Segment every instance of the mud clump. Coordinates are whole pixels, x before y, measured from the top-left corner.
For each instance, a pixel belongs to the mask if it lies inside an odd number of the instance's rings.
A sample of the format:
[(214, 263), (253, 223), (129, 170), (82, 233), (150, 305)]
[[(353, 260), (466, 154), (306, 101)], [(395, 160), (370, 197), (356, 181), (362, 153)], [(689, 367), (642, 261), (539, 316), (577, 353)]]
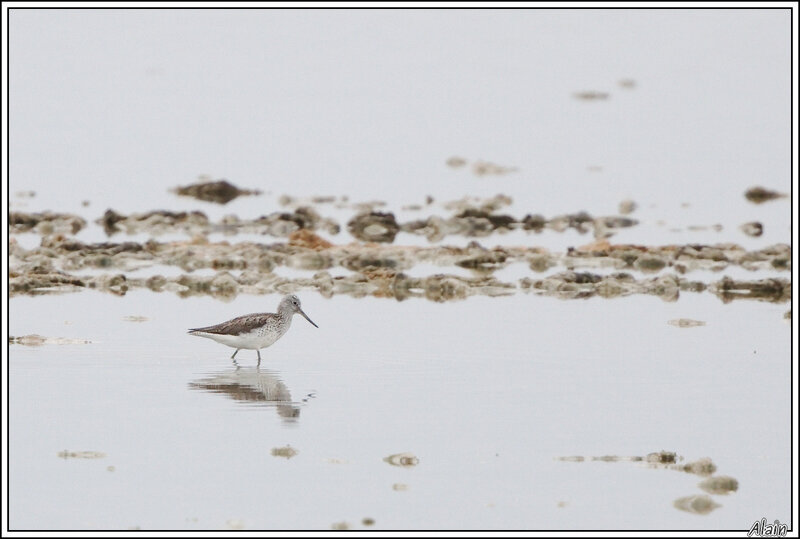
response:
[(456, 262), (457, 266), (481, 272), (491, 272), (504, 267), (507, 259), (507, 255), (501, 251), (487, 251), (476, 256), (463, 259)]
[(705, 457), (693, 462), (687, 463), (682, 465), (678, 464), (671, 466), (672, 469), (701, 476), (711, 476), (717, 469), (716, 465), (709, 458)]
[(9, 213), (9, 225), (11, 233), (24, 233), (33, 230), (44, 236), (54, 234), (76, 234), (86, 226), (86, 221), (81, 217), (73, 214), (57, 213), (47, 211), (39, 213), (12, 212)]
[(518, 171), (519, 168), (499, 165), (491, 162), (479, 160), (473, 163), (472, 168), (473, 174), (480, 177), (488, 175), (502, 175)]
[(28, 272), (21, 274), (10, 272), (9, 277), (9, 295), (12, 296), (17, 294), (36, 295), (49, 293), (59, 291), (67, 291), (74, 290), (74, 287), (83, 288), (87, 286), (85, 281), (82, 277), (73, 276), (62, 271), (55, 270), (45, 267), (34, 267)]
[(240, 196), (253, 195), (259, 195), (262, 191), (256, 190), (241, 189), (223, 179), (215, 181), (204, 181), (186, 186), (180, 186), (174, 189), (175, 193), (181, 196), (188, 196), (200, 200), (222, 204), (226, 204), (231, 201)]
[(759, 222), (749, 222), (741, 225), (740, 230), (745, 234), (752, 237), (760, 237), (763, 233), (763, 225)]
[[(594, 217), (584, 211), (576, 213), (557, 216), (547, 221), (547, 227), (558, 232), (563, 232), (570, 228), (574, 229), (580, 233), (584, 234), (592, 230), (596, 238), (607, 238), (615, 234), (617, 229), (631, 227), (637, 225), (638, 221), (632, 218), (615, 216)], [(537, 223), (531, 222), (528, 227)], [(535, 227), (533, 231), (537, 231)]]
[(308, 249), (318, 250), (317, 251), (331, 248), (334, 245), (319, 236), (306, 229), (302, 229), (291, 233), (289, 236), (289, 245), (295, 247), (302, 247)]
[[(472, 163), (471, 170), (473, 174), (480, 177), (490, 175), (502, 175), (518, 171), (519, 168), (500, 165), (479, 159)], [(463, 167), (468, 164), (468, 160), (458, 156), (452, 156), (446, 160), (446, 165), (454, 169)]]
[(277, 212), (250, 220), (240, 219), (235, 216), (227, 216), (217, 223), (212, 223), (204, 213), (198, 211), (188, 212), (153, 211), (142, 214), (122, 215), (110, 209), (96, 223), (101, 224), (108, 236), (121, 232), (128, 234), (146, 233), (155, 236), (180, 232), (193, 236), (203, 236), (213, 233), (232, 235), (239, 233), (250, 233), (282, 237), (286, 237), (298, 230), (314, 230), (321, 228), (332, 234), (339, 233), (339, 225), (329, 219), (322, 218), (313, 208), (300, 207), (291, 212)]
[(159, 229), (167, 229), (171, 231), (178, 229), (186, 230), (193, 228), (207, 226), (209, 221), (206, 215), (200, 211), (186, 212), (175, 212), (163, 210), (156, 210), (141, 214), (132, 214), (128, 216), (118, 213), (112, 209), (108, 209), (100, 219), (96, 220), (96, 223), (102, 225), (106, 235), (110, 236), (123, 231), (129, 234), (135, 234), (144, 231), (153, 231)]
[(402, 453), (394, 454), (384, 458), (383, 460), (388, 463), (394, 466), (406, 467), (410, 467), (415, 466), (419, 463), (419, 459), (411, 453), (407, 452)]
[(448, 158), (446, 162), (447, 166), (454, 168), (458, 168), (462, 167), (467, 164), (467, 160), (461, 157), (455, 156), (451, 156), (453, 157)]
[(469, 232), (467, 235), (479, 235), (477, 231), (486, 232), (490, 232), (499, 229), (511, 230), (516, 222), (514, 218), (508, 215), (498, 215), (484, 210), (476, 209), (466, 209), (455, 216), (456, 219), (464, 221)]
[(503, 207), (511, 205), (514, 201), (510, 196), (503, 194), (498, 194), (491, 197), (483, 198), (466, 196), (458, 199), (445, 202), (441, 205), (446, 209), (455, 212), (462, 212), (469, 209), (475, 209), (487, 212), (492, 213)]
[(284, 447), (280, 447), (272, 448), (270, 452), (272, 456), (280, 457), (290, 459), (298, 454), (298, 450), (295, 449), (288, 445)]
[(710, 494), (719, 495), (726, 495), (738, 490), (738, 481), (734, 478), (727, 476), (717, 476), (715, 477), (711, 477), (699, 483), (699, 487)]
[(671, 464), (677, 462), (677, 455), (675, 452), (667, 451), (662, 450), (658, 452), (650, 453), (646, 456), (644, 460), (651, 463), (666, 464)]
[(443, 302), (457, 299), (464, 300), (468, 295), (468, 286), (461, 280), (453, 276), (438, 274), (425, 279), (424, 284), (425, 297), (430, 300), (437, 302)]
[(721, 505), (716, 503), (708, 495), (693, 495), (676, 499), (673, 503), (677, 509), (691, 513), (704, 515), (709, 513), (715, 509), (721, 507)]
[(590, 91), (581, 91), (573, 93), (573, 97), (580, 100), (587, 101), (594, 101), (605, 100), (609, 99), (610, 95), (608, 92), (596, 91)]
[(562, 232), (569, 228), (572, 228), (583, 234), (587, 233), (593, 220), (591, 215), (584, 211), (581, 211), (576, 213), (557, 216), (551, 219), (548, 223), (549, 228), (557, 231)]
[(372, 212), (354, 216), (348, 223), (348, 229), (351, 234), (360, 240), (368, 242), (389, 243), (393, 242), (400, 229), (393, 213)]
[(545, 227), (548, 221), (541, 215), (537, 214), (533, 215), (529, 214), (522, 220), (523, 228), (525, 230), (531, 230), (537, 233), (541, 232)]
[[(460, 300), (475, 295), (509, 295), (521, 290), (570, 300), (597, 296), (608, 298), (637, 294), (655, 295), (666, 301), (677, 301), (680, 291), (697, 293), (711, 291), (725, 300), (756, 299), (778, 303), (787, 302), (791, 295), (791, 281), (777, 278), (749, 281), (726, 279), (709, 283), (687, 279), (681, 276), (695, 269), (718, 271), (734, 264), (749, 270), (788, 270), (791, 250), (788, 245), (776, 245), (752, 252), (732, 244), (667, 246), (610, 245), (606, 240), (597, 240), (586, 246), (568, 249), (566, 253), (554, 253), (540, 247), (495, 247), (487, 250), (474, 240), (465, 247), (444, 246), (422, 247), (369, 243), (331, 244), (308, 229), (296, 229), (297, 225), (314, 226), (315, 221), (306, 212), (294, 213), (297, 220), (275, 218), (292, 228), (287, 241), (270, 244), (259, 242), (212, 242), (200, 235), (189, 241), (102, 242), (88, 244), (63, 235), (44, 236), (39, 247), (27, 249), (12, 237), (9, 242), (9, 279), (11, 295), (74, 291), (79, 288), (92, 288), (122, 295), (129, 289), (141, 287), (157, 291), (171, 291), (184, 295), (209, 294), (225, 299), (240, 293), (274, 293), (276, 286), (314, 286), (326, 297), (339, 294), (396, 298), (425, 297), (434, 301)], [(489, 275), (513, 264), (525, 265), (538, 273), (560, 266), (570, 269), (538, 278), (530, 276), (506, 283)], [(420, 263), (469, 269), (480, 275), (474, 279), (443, 273), (417, 278), (403, 274)], [(594, 268), (633, 268), (645, 273), (663, 267), (674, 267), (675, 273), (663, 273), (652, 278), (639, 279), (624, 271), (601, 273), (587, 270)], [(138, 279), (135, 272), (146, 267), (177, 266), (188, 274), (168, 278), (158, 275)], [(273, 273), (276, 266), (318, 272), (312, 278), (282, 279)], [(67, 273), (86, 268), (117, 271), (109, 274), (78, 275)], [(338, 266), (354, 274), (333, 278), (325, 271)], [(193, 277), (192, 272), (208, 268), (217, 272), (215, 276)]]
[(638, 281), (626, 273), (616, 273), (605, 276), (588, 272), (567, 271), (551, 275), (541, 279), (532, 279), (527, 277), (520, 279), (520, 286), (523, 291), (531, 291), (544, 295), (557, 297), (563, 299), (586, 299), (596, 295), (606, 298), (620, 297), (635, 294), (645, 294), (658, 296), (665, 301), (675, 301), (679, 295), (680, 282), (673, 276), (666, 276)]
[(46, 337), (36, 334), (29, 334), (31, 335), (19, 336), (9, 336), (9, 344), (17, 344), (27, 346), (41, 346), (47, 344), (67, 345), (72, 344), (91, 344), (93, 341), (82, 339), (54, 337)]
[(717, 295), (725, 304), (735, 299), (751, 299), (776, 303), (782, 303), (791, 299), (791, 281), (785, 279), (771, 278), (763, 279), (756, 281), (746, 281), (736, 280), (726, 276), (712, 286), (711, 291)]
[[(315, 229), (320, 221), (320, 215), (314, 210), (307, 207), (298, 207), (291, 213), (282, 212), (268, 216), (263, 216), (256, 220), (256, 222), (275, 225), (282, 222), (289, 223), (293, 223), (298, 230), (309, 229)], [(292, 231), (287, 229), (286, 231), (281, 231), (274, 235), (285, 236), (290, 235)]]
[(758, 204), (777, 199), (787, 197), (786, 194), (774, 191), (759, 186), (751, 188), (745, 192), (745, 197), (751, 202)]
[(635, 268), (645, 273), (654, 273), (659, 271), (667, 266), (668, 262), (664, 259), (657, 257), (641, 256), (636, 259), (634, 266)]

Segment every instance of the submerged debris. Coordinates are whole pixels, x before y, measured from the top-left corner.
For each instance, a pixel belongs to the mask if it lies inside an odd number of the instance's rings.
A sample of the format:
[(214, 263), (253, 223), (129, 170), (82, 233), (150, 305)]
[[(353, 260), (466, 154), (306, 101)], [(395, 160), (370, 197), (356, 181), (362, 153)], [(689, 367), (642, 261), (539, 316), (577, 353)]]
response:
[(629, 199), (625, 199), (619, 203), (618, 212), (623, 215), (627, 215), (632, 213), (636, 210), (637, 206), (636, 202)]
[(142, 322), (149, 321), (149, 318), (144, 316), (136, 315), (127, 315), (129, 316), (124, 316), (123, 315), (122, 320), (132, 322)]
[(557, 457), (556, 460), (567, 462), (583, 462), (587, 461), (610, 462), (637, 462), (644, 463), (653, 468), (667, 468), (684, 469), (682, 468), (676, 468), (677, 462), (683, 459), (674, 452), (661, 450), (657, 452), (650, 453), (645, 456), (621, 456), (615, 455), (593, 456), (588, 457), (582, 456), (571, 456)]
[(683, 318), (677, 319), (669, 320), (667, 323), (674, 326), (682, 328), (705, 326), (706, 322), (702, 321)]
[(106, 457), (106, 454), (101, 452), (95, 451), (75, 451), (63, 450), (58, 453), (57, 456), (66, 460), (70, 458), (91, 459), (97, 459)]
[(476, 176), (497, 175), (502, 175), (518, 171), (517, 167), (510, 167), (498, 165), (493, 163), (480, 160), (473, 163), (472, 167), (472, 171)]
[(464, 158), (456, 156), (451, 156), (453, 157), (448, 158), (446, 162), (447, 166), (454, 168), (458, 168), (464, 166), (468, 162)]
[(384, 458), (383, 460), (388, 463), (394, 466), (407, 467), (415, 466), (419, 463), (419, 459), (411, 453), (404, 452), (402, 453), (394, 454)]
[(226, 528), (233, 530), (242, 530), (245, 528), (245, 524), (243, 520), (236, 518), (231, 518), (226, 521)]
[(644, 462), (656, 465), (660, 464), (664, 465), (676, 462), (677, 456), (675, 452), (663, 451), (651, 453), (645, 456), (623, 456), (611, 455), (584, 457), (585, 456), (576, 456), (558, 457), (557, 460), (568, 462), (598, 461), (603, 462)]
[(586, 101), (603, 100), (607, 100), (611, 95), (607, 92), (597, 91), (579, 91), (581, 92), (576, 92), (572, 95), (577, 99)]
[(222, 204), (226, 204), (232, 200), (240, 196), (261, 194), (260, 190), (253, 190), (241, 189), (223, 179), (215, 181), (211, 181), (209, 177), (201, 176), (200, 182), (186, 186), (180, 186), (174, 189), (174, 192), (179, 195), (192, 197), (200, 200)]
[(46, 337), (35, 334), (28, 335), (15, 337), (16, 336), (9, 336), (9, 344), (17, 344), (27, 346), (41, 346), (47, 344), (65, 345), (78, 344), (91, 344), (93, 341), (82, 339), (51, 337)]
[[(477, 176), (496, 175), (501, 175), (517, 171), (517, 167), (511, 167), (499, 165), (494, 163), (482, 160), (478, 160), (473, 163), (471, 168), (473, 173)], [(446, 162), (447, 166), (454, 168), (460, 168), (464, 166), (468, 163), (467, 159), (456, 156), (451, 156)]]
[(565, 456), (563, 457), (557, 457), (556, 460), (558, 460), (568, 462), (584, 462), (587, 458), (583, 456)]
[(280, 447), (272, 448), (270, 452), (272, 456), (281, 457), (288, 459), (290, 459), (295, 456), (299, 453), (298, 451), (287, 444), (285, 447)]
[(764, 188), (759, 186), (751, 188), (745, 192), (745, 197), (751, 202), (758, 204), (779, 198), (784, 198), (788, 196), (786, 194)]

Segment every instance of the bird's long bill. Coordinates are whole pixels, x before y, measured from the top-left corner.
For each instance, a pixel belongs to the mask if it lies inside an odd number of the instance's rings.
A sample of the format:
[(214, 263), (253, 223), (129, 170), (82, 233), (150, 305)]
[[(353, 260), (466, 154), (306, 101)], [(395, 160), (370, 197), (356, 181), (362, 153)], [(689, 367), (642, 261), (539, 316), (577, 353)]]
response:
[(317, 324), (314, 323), (302, 310), (303, 309), (298, 309), (298, 312), (309, 322), (313, 325), (318, 328)]

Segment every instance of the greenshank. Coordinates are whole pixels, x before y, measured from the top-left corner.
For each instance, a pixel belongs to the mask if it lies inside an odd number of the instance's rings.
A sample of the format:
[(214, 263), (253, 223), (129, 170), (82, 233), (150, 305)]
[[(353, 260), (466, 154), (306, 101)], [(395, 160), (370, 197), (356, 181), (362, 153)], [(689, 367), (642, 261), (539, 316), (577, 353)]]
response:
[(240, 349), (257, 349), (259, 365), (261, 360), (260, 349), (268, 347), (273, 344), (288, 331), (294, 314), (298, 313), (314, 326), (319, 328), (302, 310), (299, 298), (295, 295), (287, 295), (280, 302), (277, 313), (255, 313), (241, 316), (219, 324), (206, 327), (190, 329), (188, 334), (207, 338), (236, 349), (230, 359), (234, 359)]

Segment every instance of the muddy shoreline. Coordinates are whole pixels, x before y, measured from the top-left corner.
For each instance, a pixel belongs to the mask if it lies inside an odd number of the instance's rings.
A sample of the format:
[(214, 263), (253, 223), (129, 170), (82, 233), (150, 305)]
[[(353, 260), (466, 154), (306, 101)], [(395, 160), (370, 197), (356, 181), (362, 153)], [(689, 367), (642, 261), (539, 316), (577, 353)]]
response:
[[(712, 293), (724, 302), (745, 299), (782, 303), (791, 301), (791, 247), (782, 243), (749, 251), (737, 243), (649, 245), (611, 243), (612, 236), (621, 229), (636, 226), (639, 222), (625, 215), (594, 217), (584, 211), (547, 218), (530, 212), (520, 219), (501, 211), (513, 201), (503, 194), (485, 199), (465, 198), (441, 204), (452, 216), (433, 215), (400, 223), (392, 212), (379, 210), (385, 202), (352, 203), (345, 197), (294, 198), (283, 195), (278, 202), (286, 209), (252, 219), (229, 215), (214, 223), (203, 212), (156, 210), (125, 215), (110, 209), (94, 220), (72, 214), (49, 211), (34, 213), (10, 212), (10, 296), (73, 292), (90, 289), (121, 295), (136, 289), (175, 293), (181, 297), (205, 295), (227, 300), (241, 294), (269, 294), (314, 289), (327, 298), (339, 294), (355, 297), (373, 296), (402, 300), (417, 297), (439, 302), (464, 299), (473, 295), (502, 296), (520, 292), (569, 299), (621, 297), (636, 294), (654, 295), (665, 301), (677, 301), (681, 292)], [(438, 244), (448, 237), (482, 238), (519, 229), (531, 234), (571, 230), (594, 236), (587, 244), (558, 251), (535, 246), (509, 246), (485, 247), (475, 238), (465, 247)], [(148, 241), (83, 242), (74, 237), (88, 226), (100, 226), (107, 236), (147, 234)], [(730, 267), (777, 274), (756, 279), (736, 279), (723, 275), (712, 280), (690, 279), (692, 271), (721, 273)], [(227, 237), (243, 234), (266, 235), (279, 241), (211, 241), (213, 233)], [(354, 214), (343, 224), (320, 214), (328, 206), (352, 210)], [(511, 266), (524, 267), (531, 274), (510, 281), (494, 275)], [(421, 246), (402, 245), (402, 233), (423, 236), (433, 245)], [(25, 248), (14, 236), (33, 233), (40, 235), (38, 247)], [(442, 271), (419, 277), (408, 274), (420, 265), (434, 265)], [(310, 273), (306, 276), (284, 277), (275, 272), (279, 267)], [(159, 236), (178, 233), (189, 237), (184, 241), (158, 241)], [(625, 200), (620, 213), (635, 211), (635, 202)], [(167, 275), (152, 273), (162, 267)], [(136, 273), (147, 268), (147, 278)], [(424, 208), (434, 203), (428, 196)]]

